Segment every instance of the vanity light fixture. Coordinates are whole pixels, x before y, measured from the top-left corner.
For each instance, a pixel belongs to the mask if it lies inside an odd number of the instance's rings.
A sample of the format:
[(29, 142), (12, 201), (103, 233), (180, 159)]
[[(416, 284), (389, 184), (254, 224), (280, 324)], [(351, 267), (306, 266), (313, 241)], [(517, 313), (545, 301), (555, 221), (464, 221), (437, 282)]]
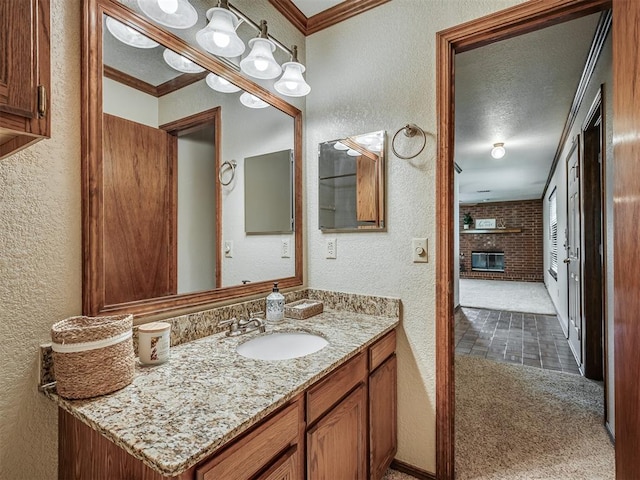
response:
[(362, 155), (363, 154), (354, 149), (349, 148), (346, 153), (348, 153), (346, 154), (353, 157), (357, 157)]
[(310, 92), (311, 88), (306, 82), (302, 75), (306, 68), (297, 60), (297, 46), (293, 45), (292, 49), (291, 60), (282, 65), (284, 72), (282, 76), (274, 85), (276, 91), (283, 95), (295, 97), (300, 97), (305, 96)]
[(244, 92), (240, 97), (240, 102), (247, 107), (257, 109), (265, 108), (270, 105), (252, 94), (248, 93), (249, 92)]
[(282, 72), (282, 68), (275, 60), (273, 56), (276, 46), (274, 42), (268, 37), (267, 24), (266, 20), (261, 20), (258, 37), (252, 39), (248, 42), (251, 49), (250, 54), (240, 62), (240, 67), (242, 72), (252, 77), (259, 79), (272, 79), (277, 77)]
[(132, 28), (110, 17), (106, 17), (106, 27), (113, 36), (121, 42), (133, 47), (145, 49), (154, 48), (158, 46), (159, 44)]
[(496, 159), (500, 159), (504, 157), (506, 153), (506, 151), (504, 147), (504, 143), (495, 143), (491, 151), (491, 156)]
[(229, 9), (228, 0), (220, 0), (217, 7), (212, 8), (207, 11), (206, 15), (209, 22), (207, 26), (196, 33), (196, 40), (199, 45), (207, 51), (215, 55), (230, 58), (236, 57), (242, 54), (245, 50), (244, 42), (240, 39), (236, 32), (237, 27), (241, 24), (241, 19)]
[(212, 89), (219, 92), (226, 93), (234, 93), (240, 91), (241, 89), (227, 80), (213, 73), (209, 73), (206, 77), (205, 80), (208, 86)]
[(188, 59), (183, 56), (176, 53), (169, 49), (165, 49), (163, 53), (163, 57), (165, 61), (169, 66), (178, 71), (185, 73), (200, 73), (206, 70), (192, 61)]
[(190, 4), (188, 0), (137, 0), (138, 5), (142, 12), (157, 23), (171, 28), (180, 29), (184, 29), (189, 28), (195, 25), (198, 19), (198, 14), (194, 7)]
[(335, 141), (334, 147), (336, 150), (343, 151), (349, 150), (349, 147), (339, 141), (337, 141), (336, 143)]
[[(274, 85), (274, 89), (283, 96), (298, 97), (306, 96), (312, 90), (303, 77), (305, 66), (297, 59), (297, 49), (295, 45), (290, 49), (268, 33), (265, 19), (258, 24), (225, 0), (217, 0), (217, 6), (207, 10), (206, 17), (208, 22), (206, 26), (195, 33), (196, 43), (207, 52), (219, 57), (230, 67), (240, 71), (246, 75), (258, 79), (275, 79), (284, 71), (281, 77)], [(173, 28), (189, 28), (197, 23), (198, 13), (188, 0), (136, 0), (142, 12), (157, 23)], [(250, 53), (239, 64), (225, 59), (239, 57), (244, 53), (246, 48), (244, 43), (237, 33), (237, 29), (243, 22), (258, 32), (258, 36), (249, 40)], [(290, 60), (281, 66), (275, 59), (273, 54), (277, 48), (290, 55)], [(158, 44), (131, 29), (134, 33), (144, 38), (145, 42), (150, 42), (150, 47), (130, 43), (114, 34), (121, 41), (140, 48), (150, 48)], [(215, 89), (227, 93), (238, 90), (221, 90)], [(124, 24), (121, 28), (128, 28)]]

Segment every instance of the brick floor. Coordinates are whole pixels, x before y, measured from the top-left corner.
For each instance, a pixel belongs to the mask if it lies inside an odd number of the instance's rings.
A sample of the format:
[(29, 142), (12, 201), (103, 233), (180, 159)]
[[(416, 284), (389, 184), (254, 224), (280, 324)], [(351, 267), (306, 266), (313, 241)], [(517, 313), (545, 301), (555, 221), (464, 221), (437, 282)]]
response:
[(479, 356), (490, 360), (524, 365), (575, 374), (580, 374), (578, 366), (556, 316), (480, 309), (466, 307), (462, 307), (457, 310), (455, 317), (455, 354), (461, 355)]

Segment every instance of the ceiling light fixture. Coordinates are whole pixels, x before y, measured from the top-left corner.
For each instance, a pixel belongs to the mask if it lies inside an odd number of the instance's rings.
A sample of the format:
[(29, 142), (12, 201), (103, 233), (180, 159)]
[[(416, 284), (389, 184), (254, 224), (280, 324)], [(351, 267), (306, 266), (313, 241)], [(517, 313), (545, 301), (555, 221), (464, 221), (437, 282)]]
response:
[(268, 38), (267, 27), (267, 22), (261, 19), (259, 36), (248, 41), (251, 50), (249, 55), (240, 62), (241, 71), (250, 76), (259, 79), (272, 79), (277, 77), (282, 72), (282, 68), (275, 60), (273, 56), (276, 46), (274, 42)]
[(154, 48), (158, 46), (159, 44), (132, 28), (110, 17), (106, 17), (106, 27), (113, 36), (121, 42), (133, 47), (145, 49)]
[(163, 53), (163, 57), (165, 61), (169, 66), (178, 71), (185, 73), (200, 73), (206, 70), (197, 64), (181, 55), (178, 54), (169, 49), (165, 49)]
[(491, 151), (491, 156), (496, 159), (500, 159), (504, 157), (506, 153), (506, 151), (504, 147), (504, 143), (495, 143)]
[(230, 58), (236, 57), (242, 54), (245, 50), (244, 42), (240, 39), (236, 32), (237, 27), (241, 24), (241, 19), (229, 9), (228, 0), (220, 0), (217, 7), (212, 8), (207, 11), (206, 15), (209, 22), (207, 26), (196, 33), (196, 40), (199, 45), (207, 51), (215, 55)]
[(305, 67), (297, 60), (297, 46), (293, 45), (292, 50), (291, 60), (282, 65), (284, 72), (282, 76), (274, 85), (275, 90), (283, 95), (295, 97), (300, 97), (305, 96), (310, 92), (311, 88), (306, 82), (302, 74), (305, 70)]
[(198, 19), (198, 14), (194, 7), (190, 4), (188, 0), (137, 0), (138, 5), (142, 12), (157, 23), (171, 28), (182, 29), (190, 28), (195, 25)]
[(226, 93), (234, 93), (240, 91), (241, 89), (227, 80), (213, 73), (209, 73), (206, 77), (205, 80), (208, 86), (212, 89), (219, 92)]

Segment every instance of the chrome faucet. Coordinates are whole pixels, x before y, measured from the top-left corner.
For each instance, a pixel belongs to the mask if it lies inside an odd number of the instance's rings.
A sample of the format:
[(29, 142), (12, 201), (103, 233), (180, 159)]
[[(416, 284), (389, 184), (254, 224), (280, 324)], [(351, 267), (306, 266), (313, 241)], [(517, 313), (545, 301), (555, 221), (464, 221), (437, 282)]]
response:
[(235, 336), (251, 332), (257, 330), (264, 334), (265, 330), (264, 320), (259, 316), (264, 314), (264, 312), (257, 312), (255, 313), (250, 313), (249, 318), (245, 319), (238, 319), (234, 317), (228, 320), (219, 322), (218, 326), (229, 326), (229, 330), (226, 332), (226, 336)]

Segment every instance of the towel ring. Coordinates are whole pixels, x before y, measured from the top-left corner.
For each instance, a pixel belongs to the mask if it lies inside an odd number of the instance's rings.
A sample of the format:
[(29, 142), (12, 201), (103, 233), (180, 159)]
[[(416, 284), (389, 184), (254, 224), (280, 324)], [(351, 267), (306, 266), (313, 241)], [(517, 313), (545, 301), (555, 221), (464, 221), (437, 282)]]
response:
[[(420, 154), (424, 149), (426, 145), (426, 135), (423, 129), (418, 126), (414, 124), (408, 124), (403, 127), (397, 130), (393, 137), (391, 146), (393, 151), (394, 155), (401, 159), (410, 159), (414, 158)], [(396, 151), (395, 144), (396, 138), (401, 131), (404, 132), (405, 136), (410, 138), (415, 136), (419, 132), (423, 139), (421, 148), (413, 155), (404, 156), (400, 154)]]
[[(225, 161), (221, 164), (218, 175), (219, 181), (223, 186), (228, 186), (233, 180), (235, 176), (235, 169), (238, 163), (234, 160), (229, 161)], [(223, 174), (226, 167), (231, 170), (231, 174), (227, 182), (223, 181)]]

